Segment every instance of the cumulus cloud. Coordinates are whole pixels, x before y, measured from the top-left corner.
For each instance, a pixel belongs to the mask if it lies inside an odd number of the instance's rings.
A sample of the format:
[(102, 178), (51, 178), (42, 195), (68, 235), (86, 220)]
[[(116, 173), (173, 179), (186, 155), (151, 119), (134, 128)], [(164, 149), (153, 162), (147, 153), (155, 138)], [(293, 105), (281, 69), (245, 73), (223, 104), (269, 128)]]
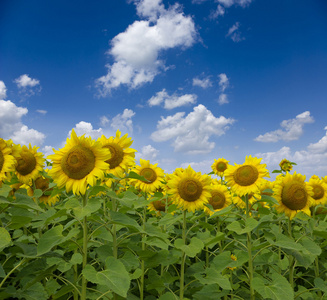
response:
[(5, 139), (12, 139), (15, 143), (20, 144), (28, 145), (29, 143), (39, 146), (43, 144), (45, 138), (44, 134), (34, 129), (30, 129), (22, 123), (21, 118), (28, 114), (28, 109), (23, 107), (19, 107), (9, 100), (0, 100), (0, 136)]
[(239, 29), (241, 23), (237, 22), (230, 28), (229, 28), (228, 32), (226, 36), (226, 37), (230, 37), (234, 42), (239, 42), (245, 40), (245, 38), (241, 36), (241, 33)]
[(219, 16), (223, 16), (225, 13), (225, 8), (221, 5), (219, 4), (216, 9), (216, 10), (211, 12), (209, 16), (210, 19), (215, 19), (219, 17)]
[(134, 1), (136, 5), (137, 13), (146, 20), (136, 21), (132, 24), (123, 32), (114, 37), (111, 42), (111, 49), (107, 52), (114, 58), (114, 64), (107, 64), (108, 71), (106, 75), (101, 77), (96, 80), (96, 84), (102, 96), (107, 95), (112, 89), (117, 88), (121, 85), (126, 85), (131, 88), (136, 88), (144, 84), (152, 81), (165, 67), (164, 63), (158, 56), (165, 50), (178, 47), (185, 48), (189, 47), (195, 42), (196, 34), (195, 24), (190, 16), (185, 16), (178, 5), (165, 9), (161, 1), (139, 0), (141, 1)]
[(158, 154), (159, 154), (159, 150), (158, 150), (151, 145), (145, 145), (147, 146), (143, 146), (140, 152), (137, 152), (135, 156), (137, 162), (138, 161), (142, 158), (142, 159), (149, 160), (150, 160), (151, 163), (154, 163), (157, 158)]
[(219, 105), (221, 105), (229, 103), (228, 96), (226, 94), (222, 93), (223, 94), (220, 94), (218, 101)]
[(36, 93), (41, 91), (40, 81), (37, 79), (30, 78), (28, 74), (24, 74), (22, 75), (14, 80), (14, 81), (17, 85), (17, 86), (21, 93), (28, 97), (33, 95)]
[[(327, 131), (326, 135), (321, 138), (318, 142), (309, 144), (306, 149), (301, 150), (297, 151), (292, 151), (290, 147), (285, 146), (278, 150), (274, 152), (258, 153), (255, 156), (263, 158), (262, 162), (267, 164), (269, 170), (279, 169), (279, 164), (281, 160), (285, 158), (291, 161), (296, 163), (297, 165), (293, 167), (293, 170), (299, 173), (303, 174), (307, 176), (307, 180), (313, 175), (322, 176), (326, 176), (327, 164)], [(324, 128), (327, 130), (327, 127)]]
[(0, 81), (0, 99), (4, 99), (8, 96), (6, 95), (7, 89), (4, 82), (2, 81)]
[(129, 109), (124, 109), (123, 113), (121, 114), (116, 115), (112, 120), (111, 124), (110, 125), (115, 131), (119, 129), (121, 131), (127, 131), (130, 133), (134, 132), (133, 131), (133, 125), (132, 118), (135, 114), (135, 112), (133, 110)]
[(219, 87), (220, 87), (222, 92), (224, 92), (229, 85), (229, 79), (225, 73), (222, 73), (218, 75), (219, 79)]
[(193, 111), (186, 116), (184, 112), (179, 112), (174, 115), (161, 118), (157, 125), (157, 130), (151, 134), (151, 139), (157, 142), (162, 142), (170, 140), (173, 140), (172, 144), (175, 152), (180, 152), (192, 154), (208, 153), (213, 150), (215, 143), (209, 140), (212, 135), (220, 136), (224, 134), (234, 122), (235, 120), (231, 118), (225, 118), (223, 115), (217, 118), (203, 105), (201, 104), (193, 108)]
[[(214, 1), (219, 3), (218, 4), (217, 9), (210, 14), (210, 18), (215, 19), (219, 17), (224, 15), (227, 8), (229, 8), (234, 5), (243, 7), (244, 8), (249, 5), (252, 1), (253, 0), (216, 0)], [(204, 1), (199, 0), (198, 3), (202, 3)], [(196, 0), (195, 0), (196, 2), (198, 1)]]
[(281, 140), (285, 141), (289, 141), (296, 140), (303, 134), (303, 125), (314, 122), (314, 120), (309, 111), (306, 111), (296, 116), (294, 119), (285, 120), (280, 123), (282, 129), (278, 129), (274, 131), (268, 132), (262, 135), (260, 135), (253, 140), (263, 142), (276, 142)]
[(197, 96), (194, 94), (185, 94), (181, 96), (177, 96), (176, 94), (170, 95), (167, 93), (165, 89), (162, 90), (148, 100), (148, 104), (150, 107), (153, 106), (157, 106), (163, 103), (164, 103), (164, 108), (169, 110), (172, 109), (183, 106), (196, 103)]
[[(101, 128), (97, 129), (93, 129), (93, 125), (91, 123), (83, 121), (80, 121), (80, 122), (76, 124), (74, 128), (73, 128), (77, 136), (82, 136), (84, 133), (86, 137), (91, 137), (92, 139), (96, 139), (100, 137), (103, 133), (103, 129)], [(69, 138), (71, 135), (72, 131), (73, 130), (69, 131), (68, 136)]]
[(193, 78), (193, 86), (198, 86), (204, 89), (205, 89), (212, 86), (212, 83), (209, 76), (208, 77), (201, 79), (197, 77), (195, 78)]

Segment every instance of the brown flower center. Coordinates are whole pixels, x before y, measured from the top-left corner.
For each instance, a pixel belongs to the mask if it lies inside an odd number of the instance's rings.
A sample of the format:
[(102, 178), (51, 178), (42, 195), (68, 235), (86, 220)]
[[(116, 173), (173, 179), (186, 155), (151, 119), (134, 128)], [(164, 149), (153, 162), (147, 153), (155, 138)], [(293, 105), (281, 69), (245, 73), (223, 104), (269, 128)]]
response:
[(224, 162), (220, 162), (216, 164), (216, 170), (219, 172), (224, 172), (227, 168), (227, 164)]
[(157, 211), (163, 211), (164, 213), (166, 206), (166, 202), (163, 200), (159, 200), (151, 202), (153, 203), (153, 205)]
[(313, 186), (313, 190), (314, 194), (313, 197), (315, 200), (319, 200), (323, 198), (325, 193), (325, 192), (322, 186), (320, 185), (315, 185)]
[(151, 168), (143, 168), (140, 173), (140, 175), (144, 177), (144, 178), (148, 180), (148, 182), (144, 182), (150, 184), (154, 182), (157, 178), (157, 175), (155, 171)]
[(36, 189), (39, 189), (43, 191), (47, 190), (49, 187), (49, 180), (41, 177), (38, 177), (35, 181), (35, 185)]
[(283, 204), (287, 207), (292, 210), (300, 210), (304, 208), (306, 206), (307, 202), (307, 193), (304, 185), (300, 183), (296, 182), (290, 182), (285, 185), (282, 190), (281, 199)]
[(30, 174), (34, 169), (35, 171), (36, 163), (37, 163), (33, 153), (32, 153), (28, 151), (21, 151), (20, 156), (17, 160), (17, 164), (16, 168), (17, 172), (24, 176)]
[(183, 178), (179, 183), (178, 187), (178, 191), (181, 198), (188, 202), (192, 202), (198, 200), (200, 197), (202, 193), (203, 188), (201, 184), (198, 180), (191, 178), (193, 179), (187, 178)]
[(2, 169), (4, 164), (4, 156), (1, 150), (0, 151), (0, 173)]
[(214, 210), (220, 209), (224, 207), (226, 200), (224, 193), (223, 193), (219, 191), (212, 191), (211, 194), (211, 198), (209, 200), (209, 204), (211, 204)]
[(83, 178), (89, 174), (93, 170), (95, 166), (95, 157), (91, 149), (89, 149), (81, 145), (76, 145), (69, 150), (63, 157), (61, 161), (61, 165), (62, 169), (66, 175), (70, 178), (78, 180)]
[(235, 183), (236, 183), (241, 186), (248, 186), (253, 184), (254, 183), (255, 183), (259, 176), (259, 172), (258, 172), (257, 168), (251, 165), (244, 165), (235, 170), (233, 176)]
[(111, 158), (106, 161), (109, 165), (109, 169), (113, 169), (120, 165), (123, 160), (124, 156), (124, 154), (123, 150), (119, 145), (114, 143), (111, 143), (104, 146), (105, 148), (109, 148), (111, 154)]

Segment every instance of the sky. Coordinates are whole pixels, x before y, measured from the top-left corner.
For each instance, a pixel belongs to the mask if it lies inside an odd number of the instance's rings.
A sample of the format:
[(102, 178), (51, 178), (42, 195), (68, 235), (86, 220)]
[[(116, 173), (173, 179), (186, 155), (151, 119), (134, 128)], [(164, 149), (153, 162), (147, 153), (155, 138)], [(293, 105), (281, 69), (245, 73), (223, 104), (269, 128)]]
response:
[(85, 134), (95, 139), (103, 135), (107, 137), (114, 135), (118, 129), (132, 138), (138, 165), (140, 157), (156, 164), (168, 173), (179, 167), (192, 166), (194, 170), (209, 173), (215, 159), (226, 158), (231, 165), (244, 163), (246, 155), (260, 157), (270, 171), (279, 168), (279, 162), (285, 158), (298, 164), (293, 169), (309, 178), (313, 175), (327, 176), (327, 2), (323, 0), (170, 0), (108, 0), (86, 1), (0, 0), (0, 138), (11, 139), (16, 143), (37, 145), (46, 156), (63, 147), (73, 127), (78, 135)]

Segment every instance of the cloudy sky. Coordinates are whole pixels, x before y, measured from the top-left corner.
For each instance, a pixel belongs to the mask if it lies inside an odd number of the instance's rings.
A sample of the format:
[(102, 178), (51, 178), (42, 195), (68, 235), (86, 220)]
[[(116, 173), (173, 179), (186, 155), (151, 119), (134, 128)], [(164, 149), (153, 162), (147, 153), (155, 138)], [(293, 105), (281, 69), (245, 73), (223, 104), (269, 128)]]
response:
[(96, 139), (103, 134), (109, 137), (118, 129), (134, 138), (133, 147), (138, 151), (137, 158), (149, 159), (151, 163), (156, 163), (168, 173), (178, 167), (192, 165), (196, 171), (210, 172), (213, 160), (223, 157), (233, 163), (243, 163), (246, 155), (262, 157), (270, 171), (277, 168), (281, 159), (285, 158), (297, 163), (295, 170), (309, 176), (327, 176), (327, 2), (323, 0), (284, 1), (244, 0), (148, 0), (46, 1), (38, 0), (22, 1), (2, 0), (0, 4), (0, 137), (19, 143), (37, 145), (45, 154), (52, 154), (52, 148), (62, 148), (72, 128), (80, 135), (85, 133)]

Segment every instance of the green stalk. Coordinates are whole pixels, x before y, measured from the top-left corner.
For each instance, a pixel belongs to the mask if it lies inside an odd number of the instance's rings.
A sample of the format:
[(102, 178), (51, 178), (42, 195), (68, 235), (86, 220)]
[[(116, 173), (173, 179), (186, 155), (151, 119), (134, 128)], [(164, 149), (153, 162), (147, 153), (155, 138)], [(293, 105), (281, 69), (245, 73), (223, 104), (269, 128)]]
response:
[[(117, 237), (116, 224), (113, 224), (112, 227), (113, 247), (113, 257), (117, 259), (118, 257), (118, 250)], [(112, 211), (114, 211), (114, 213), (117, 209), (117, 204), (115, 199), (112, 199)], [(117, 298), (117, 294), (115, 293), (113, 293), (113, 299), (116, 300)]]
[[(143, 300), (144, 298), (144, 287), (145, 269), (145, 263), (143, 259), (141, 261), (141, 268), (142, 274), (140, 280), (140, 300)], [(143, 224), (143, 231), (145, 231), (146, 215), (146, 207), (144, 207), (143, 210), (143, 216), (142, 220)], [(144, 251), (146, 248), (145, 241), (144, 243), (145, 234), (142, 234), (142, 250)]]
[[(210, 267), (209, 266), (209, 250), (208, 246), (205, 246), (205, 250), (206, 262), (206, 268)], [(209, 222), (208, 221), (208, 217), (206, 215), (205, 217), (205, 223)], [(206, 230), (207, 231), (208, 231), (207, 227)]]
[[(86, 215), (83, 219), (82, 228), (83, 226), (83, 269), (84, 269), (87, 263), (87, 254), (88, 234), (87, 217)], [(81, 298), (82, 300), (86, 300), (87, 278), (86, 280), (85, 276), (82, 276), (82, 287)], [(83, 198), (83, 207), (86, 207), (88, 200), (88, 191), (86, 191), (86, 193)]]
[[(185, 265), (186, 255), (184, 251), (182, 251), (181, 272), (180, 270), (180, 299), (183, 299), (184, 297), (184, 281)], [(183, 213), (183, 218), (182, 235), (183, 243), (186, 244), (186, 210), (184, 210)]]
[[(250, 299), (253, 300), (255, 299), (253, 286), (252, 281), (253, 283), (253, 266), (252, 249), (252, 245), (251, 232), (248, 232), (247, 235), (247, 247), (249, 260), (248, 263), (248, 274), (249, 278), (250, 294)], [(246, 207), (246, 218), (247, 220), (250, 216), (249, 215), (249, 203), (248, 196), (246, 193), (245, 197)]]
[[(292, 288), (293, 290), (294, 288), (294, 271), (295, 263), (294, 258), (290, 253), (289, 258), (289, 282)], [(288, 231), (290, 238), (293, 238), (292, 235), (291, 219), (289, 217), (288, 222)]]

